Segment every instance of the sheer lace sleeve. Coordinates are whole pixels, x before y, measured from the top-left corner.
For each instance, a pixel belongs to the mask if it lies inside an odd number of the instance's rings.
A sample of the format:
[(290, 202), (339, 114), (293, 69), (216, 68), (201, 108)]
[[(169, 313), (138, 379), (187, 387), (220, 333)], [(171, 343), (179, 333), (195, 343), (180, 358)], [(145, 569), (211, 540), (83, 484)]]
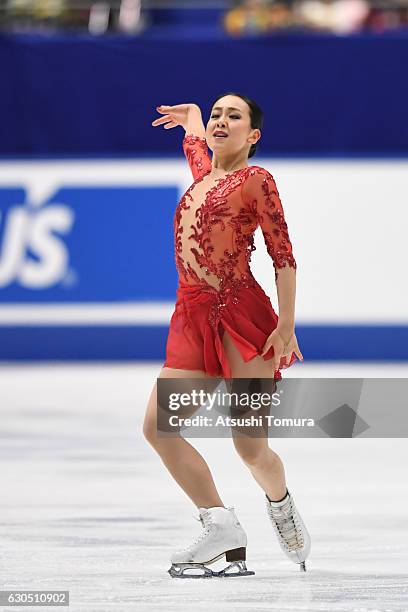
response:
[(291, 243), (282, 205), (274, 178), (267, 170), (258, 166), (253, 166), (250, 170), (247, 177), (242, 186), (242, 195), (243, 201), (259, 224), (261, 228), (268, 253), (272, 259), (275, 270), (275, 281), (278, 275), (278, 270), (287, 266), (297, 269), (296, 261), (293, 256)]
[(212, 161), (210, 156), (208, 147), (205, 138), (186, 134), (182, 144), (184, 153), (189, 164), (194, 180), (200, 178), (210, 170), (212, 165)]

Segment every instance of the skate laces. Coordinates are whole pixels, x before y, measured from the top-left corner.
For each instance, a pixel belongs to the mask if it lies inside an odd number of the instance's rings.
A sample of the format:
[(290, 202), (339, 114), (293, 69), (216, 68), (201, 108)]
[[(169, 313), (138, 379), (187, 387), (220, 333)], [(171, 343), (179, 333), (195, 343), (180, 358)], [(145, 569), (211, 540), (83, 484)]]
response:
[(207, 512), (202, 512), (197, 519), (197, 517), (193, 515), (193, 518), (202, 524), (203, 530), (192, 544), (182, 550), (188, 550), (194, 547), (202, 541), (210, 532), (210, 527), (213, 523), (211, 513)]
[[(211, 517), (211, 514), (207, 511), (209, 510), (205, 510), (205, 512), (203, 512), (201, 516), (199, 513), (199, 517), (197, 517), (194, 515), (192, 515), (195, 520), (202, 523), (203, 526), (205, 526), (205, 519), (206, 521), (207, 517)], [(229, 511), (232, 511), (232, 515), (234, 516), (234, 519), (236, 519), (235, 512), (234, 514), (235, 508), (235, 506), (232, 506), (224, 508)], [(202, 516), (202, 515), (206, 515), (204, 520)]]
[(209, 526), (213, 524), (213, 518), (212, 513), (207, 510), (205, 510), (199, 514), (199, 518), (196, 519), (201, 523), (204, 528), (204, 530), (208, 530)]
[(274, 507), (268, 501), (268, 513), (279, 533), (283, 542), (290, 551), (297, 549), (303, 545), (303, 537), (300, 523), (298, 515), (292, 499), (290, 496), (288, 501), (280, 507)]

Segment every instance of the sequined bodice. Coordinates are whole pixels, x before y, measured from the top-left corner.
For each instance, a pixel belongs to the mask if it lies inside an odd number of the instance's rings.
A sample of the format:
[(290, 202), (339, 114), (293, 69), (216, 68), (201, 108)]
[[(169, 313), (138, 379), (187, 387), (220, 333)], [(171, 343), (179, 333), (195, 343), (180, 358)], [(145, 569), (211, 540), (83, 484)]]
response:
[(242, 208), (240, 189), (245, 169), (241, 169), (215, 181), (210, 179), (207, 174), (197, 179), (183, 197), (179, 205), (177, 217), (176, 247), (178, 270), (185, 282), (197, 283), (204, 282), (218, 289), (230, 282), (237, 276), (242, 277), (248, 270), (248, 258), (251, 250), (254, 229), (252, 221)]
[(205, 138), (188, 135), (183, 139), (183, 148), (195, 181), (184, 194), (177, 207), (174, 219), (175, 247), (175, 256), (180, 282), (187, 284), (200, 284), (207, 289), (211, 288), (223, 294), (232, 293), (235, 300), (240, 286), (253, 286), (256, 282), (252, 275), (249, 264), (254, 245), (254, 232), (260, 224), (268, 252), (273, 261), (276, 279), (279, 270), (287, 265), (296, 268), (282, 206), (274, 179), (268, 171), (258, 166), (250, 166), (228, 173), (220, 179), (210, 178), (212, 164)]

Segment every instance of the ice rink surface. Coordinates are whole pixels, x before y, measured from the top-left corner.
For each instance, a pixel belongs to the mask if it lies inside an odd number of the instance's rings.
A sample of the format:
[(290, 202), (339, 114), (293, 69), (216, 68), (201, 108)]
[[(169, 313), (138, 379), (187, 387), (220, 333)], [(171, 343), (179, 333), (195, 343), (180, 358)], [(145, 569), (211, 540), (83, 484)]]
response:
[[(284, 461), (287, 483), (313, 540), (305, 574), (282, 554), (266, 513), (262, 491), (236, 453), (231, 440), (190, 439), (210, 465), (224, 505), (233, 505), (248, 535), (247, 567), (256, 572), (255, 576), (201, 580), (172, 579), (167, 573), (171, 552), (190, 544), (201, 531), (196, 508), (173, 480), (142, 435), (141, 428), (145, 406), (161, 364), (0, 365), (0, 486), (1, 490), (0, 523), (0, 590), (70, 590), (70, 608), (31, 608), (80, 612), (243, 610), (333, 612), (392, 612), (408, 610), (408, 508), (407, 475), (408, 450), (406, 439), (274, 439), (270, 444)], [(408, 365), (338, 364), (302, 364), (283, 372), (284, 377), (408, 377)], [(1, 609), (28, 610), (26, 606)]]

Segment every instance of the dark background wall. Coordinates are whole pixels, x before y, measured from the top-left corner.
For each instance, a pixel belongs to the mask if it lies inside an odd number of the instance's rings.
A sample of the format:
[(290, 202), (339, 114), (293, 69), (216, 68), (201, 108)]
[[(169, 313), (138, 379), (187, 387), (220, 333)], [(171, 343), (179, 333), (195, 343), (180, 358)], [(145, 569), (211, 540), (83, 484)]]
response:
[(0, 35), (1, 94), (0, 99), (0, 156), (7, 157), (122, 155), (179, 155), (179, 141), (162, 129), (151, 127), (151, 122), (157, 115), (155, 105), (194, 102), (200, 104), (206, 121), (212, 100), (220, 93), (235, 89), (256, 99), (265, 111), (265, 122), (259, 155), (408, 155), (408, 82), (405, 71), (408, 64), (408, 34), (396, 33), (377, 37), (369, 34), (341, 37), (321, 35), (283, 35), (235, 40), (214, 35), (213, 39), (187, 32), (182, 39), (176, 36), (104, 37), (57, 35)]

